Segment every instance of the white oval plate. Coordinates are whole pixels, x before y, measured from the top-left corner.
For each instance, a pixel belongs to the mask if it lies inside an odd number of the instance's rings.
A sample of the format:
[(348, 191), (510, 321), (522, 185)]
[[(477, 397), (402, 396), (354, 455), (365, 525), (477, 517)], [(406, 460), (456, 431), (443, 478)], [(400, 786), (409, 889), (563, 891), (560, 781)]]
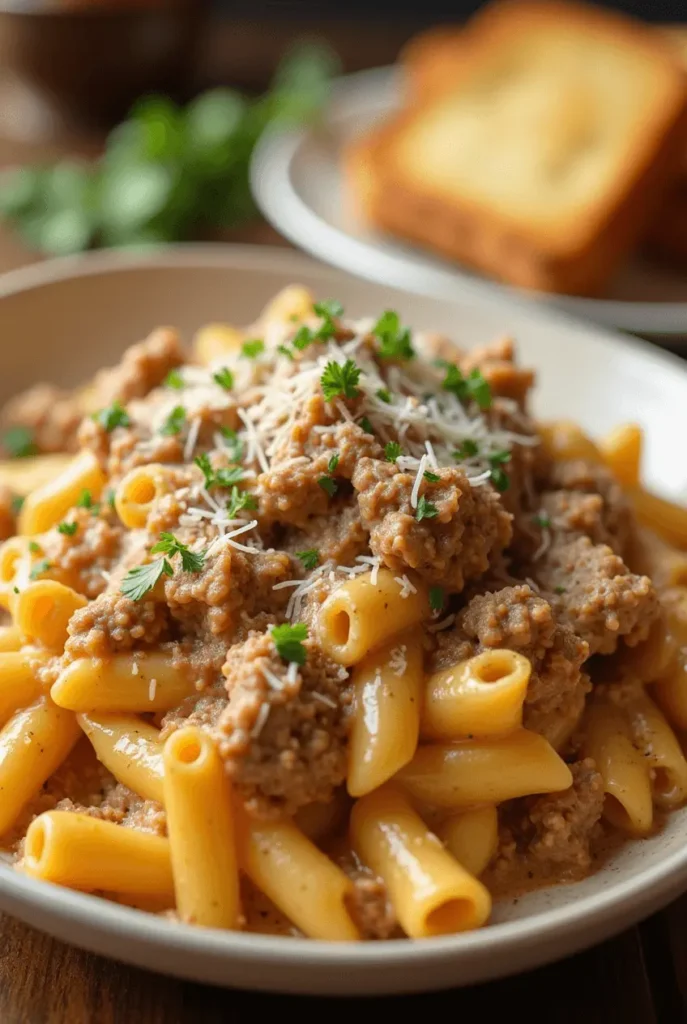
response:
[(607, 298), (600, 299), (521, 292), (494, 282), (448, 262), (374, 232), (355, 215), (345, 197), (340, 157), (343, 144), (384, 118), (400, 105), (401, 89), (398, 73), (392, 68), (378, 68), (338, 79), (323, 123), (319, 128), (267, 134), (253, 155), (252, 184), (257, 203), (271, 223), (290, 240), (312, 254), (343, 269), (378, 282), (444, 299), (504, 293), (521, 294), (599, 323), (645, 335), (687, 336), (687, 276), (635, 260), (620, 272)]
[[(574, 416), (593, 432), (604, 432), (615, 422), (635, 418), (648, 430), (647, 474), (652, 484), (667, 493), (680, 494), (685, 481), (681, 438), (687, 436), (687, 369), (681, 361), (650, 346), (579, 323), (546, 309), (505, 299), (502, 295), (453, 305), (397, 292), (321, 266), (291, 251), (241, 247), (199, 247), (166, 249), (146, 257), (107, 253), (44, 264), (0, 277), (0, 335), (3, 339), (0, 399), (39, 377), (74, 383), (115, 358), (125, 346), (159, 323), (175, 323), (187, 334), (208, 320), (248, 323), (274, 291), (291, 282), (302, 282), (322, 297), (338, 297), (352, 315), (372, 314), (389, 307), (398, 309), (408, 324), (449, 332), (460, 344), (480, 343), (508, 330), (516, 337), (523, 359), (541, 371), (537, 408), (543, 415)], [(473, 983), (534, 967), (599, 941), (661, 907), (687, 887), (687, 809), (674, 814), (659, 836), (626, 844), (601, 870), (580, 884), (556, 887), (497, 905), (492, 925), (474, 933), (418, 942), (402, 941), (350, 945), (187, 928), (131, 909), (26, 878), (0, 863), (0, 908), (65, 941), (137, 965), (199, 981), (257, 989), (319, 994), (396, 993)]]

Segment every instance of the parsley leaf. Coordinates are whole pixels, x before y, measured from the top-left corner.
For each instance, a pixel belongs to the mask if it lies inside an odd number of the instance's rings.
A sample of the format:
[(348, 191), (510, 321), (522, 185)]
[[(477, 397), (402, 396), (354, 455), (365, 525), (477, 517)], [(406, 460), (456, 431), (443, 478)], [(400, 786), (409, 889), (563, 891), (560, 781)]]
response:
[(425, 480), (429, 482), (439, 482), (441, 478), (439, 474), (429, 471), (425, 471), (423, 474)]
[(317, 482), (321, 489), (327, 493), (330, 498), (334, 496), (338, 490), (338, 486), (335, 480), (331, 476), (325, 475), (320, 477)]
[(90, 490), (84, 489), (77, 500), (76, 505), (78, 507), (82, 507), (88, 509), (92, 509), (95, 507)]
[(180, 542), (170, 532), (160, 532), (160, 539), (151, 549), (151, 554), (164, 553), (171, 557), (176, 554), (180, 554), (182, 570), (188, 572), (197, 573), (202, 571), (204, 567), (205, 553), (191, 551), (188, 546)]
[(129, 416), (126, 410), (119, 401), (114, 401), (110, 406), (103, 409), (93, 415), (93, 419), (101, 425), (108, 433), (113, 431), (117, 427), (126, 427), (130, 425), (131, 421)]
[(29, 578), (33, 581), (37, 580), (41, 575), (50, 570), (51, 566), (50, 562), (46, 559), (43, 559), (36, 563), (30, 571)]
[(360, 419), (359, 424), (365, 433), (370, 434), (374, 434), (374, 429), (368, 417), (365, 416)]
[(558, 595), (562, 595), (566, 592), (566, 588), (562, 586), (559, 585), (554, 588), (554, 593)]
[(328, 465), (328, 472), (332, 475), (336, 470), (339, 463), (339, 458), (340, 458), (338, 453), (334, 453), (329, 460)]
[(255, 339), (253, 340), (248, 340), (243, 343), (241, 349), (241, 355), (250, 359), (255, 359), (265, 351), (265, 342), (261, 339)]
[(182, 405), (176, 405), (169, 414), (160, 430), (160, 434), (168, 436), (177, 435), (181, 432), (186, 421), (186, 410)]
[(257, 501), (254, 495), (244, 491), (240, 491), (238, 487), (234, 485), (231, 491), (231, 497), (227, 507), (227, 514), (229, 519), (235, 519), (239, 511), (257, 509), (258, 505)]
[(490, 477), (493, 486), (501, 493), (505, 492), (509, 487), (510, 482), (507, 474), (502, 467), (506, 463), (510, 461), (511, 457), (510, 451), (502, 450), (488, 456), (487, 459), (491, 466)]
[(379, 399), (387, 404), (391, 404), (391, 395), (388, 389), (384, 388), (381, 388), (376, 391), (376, 395)]
[(57, 529), (60, 534), (68, 536), (73, 536), (76, 532), (78, 528), (78, 522), (68, 522), (64, 521), (58, 524)]
[(222, 388), (229, 391), (233, 389), (234, 385), (234, 375), (227, 367), (223, 367), (218, 371), (213, 374), (213, 380)]
[(401, 326), (400, 317), (395, 311), (387, 310), (379, 319), (371, 331), (380, 340), (379, 355), (382, 359), (408, 360), (413, 359), (415, 355), (411, 340), (411, 333), (409, 329)]
[(359, 395), (358, 385), (361, 372), (353, 360), (347, 359), (343, 365), (332, 361), (327, 364), (321, 378), (322, 391), (327, 402), (340, 395), (351, 400)]
[(38, 447), (35, 442), (32, 431), (27, 427), (18, 425), (10, 428), (2, 435), (2, 443), (11, 458), (24, 458), (29, 457), (38, 453)]
[(302, 622), (291, 625), (287, 623), (273, 627), (271, 634), (278, 654), (285, 662), (294, 662), (300, 665), (305, 664), (307, 652), (302, 642), (308, 637), (308, 626)]
[(470, 396), (476, 403), (480, 409), (484, 411), (489, 409), (492, 404), (492, 396), (490, 386), (478, 368), (474, 368), (470, 373), (467, 379), (468, 392)]
[(116, 506), (115, 501), (116, 497), (116, 493), (114, 488), (109, 488), (106, 495), (106, 499), (109, 507), (114, 511)]
[(533, 522), (537, 525), (543, 529), (548, 529), (551, 525), (551, 520), (549, 516), (546, 512), (541, 512), (533, 515)]
[(214, 482), (216, 485), (229, 488), (238, 483), (244, 478), (244, 471), (242, 467), (238, 466), (224, 467), (217, 470), (215, 474)]
[(182, 376), (177, 368), (170, 370), (164, 382), (164, 386), (177, 390), (183, 389), (185, 385)]
[(432, 586), (429, 591), (429, 599), (430, 607), (434, 612), (438, 612), (442, 610), (444, 605), (444, 591), (442, 587), (438, 586)]
[(446, 372), (442, 385), (443, 389), (453, 394), (462, 403), (473, 399), (482, 411), (490, 409), (492, 402), (491, 388), (479, 369), (475, 368), (465, 377), (457, 365), (445, 362), (441, 364), (445, 367)]
[(304, 325), (299, 328), (292, 340), (293, 346), (299, 351), (303, 351), (316, 340), (314, 332), (308, 327)]
[(435, 518), (438, 514), (438, 510), (436, 506), (427, 500), (425, 496), (421, 496), (418, 501), (415, 518), (419, 522), (427, 518)]
[(306, 569), (311, 570), (317, 566), (319, 562), (319, 552), (315, 549), (309, 549), (297, 552), (296, 551), (296, 556), (301, 562)]
[(340, 318), (344, 313), (344, 308), (341, 303), (336, 300), (328, 299), (314, 304), (313, 307), (315, 314), (325, 319)]
[(473, 439), (465, 439), (457, 450), (453, 452), (453, 458), (457, 461), (478, 455), (479, 450), (479, 446)]
[(214, 485), (215, 479), (215, 473), (208, 454), (207, 453), (203, 453), (195, 457), (194, 462), (201, 470), (203, 474), (205, 487), (208, 489)]
[(239, 462), (243, 454), (243, 445), (237, 434), (236, 430), (228, 427), (220, 427), (220, 434), (229, 442), (225, 447), (229, 453), (230, 459), (234, 462)]
[(173, 576), (173, 568), (165, 557), (161, 557), (147, 564), (138, 566), (128, 571), (121, 584), (120, 593), (134, 601), (140, 601), (148, 592), (153, 589), (162, 575)]
[(15, 495), (12, 499), (12, 513), (16, 516), (18, 516), (23, 506), (25, 499), (25, 497), (21, 495)]
[(293, 353), (287, 346), (283, 344), (279, 344), (277, 347), (277, 352), (286, 357), (293, 362), (294, 357)]
[(29, 542), (28, 547), (29, 551), (34, 554), (39, 554), (42, 550), (39, 544), (33, 540)]
[(402, 449), (399, 443), (394, 441), (386, 444), (384, 449), (386, 461), (394, 463), (402, 453)]

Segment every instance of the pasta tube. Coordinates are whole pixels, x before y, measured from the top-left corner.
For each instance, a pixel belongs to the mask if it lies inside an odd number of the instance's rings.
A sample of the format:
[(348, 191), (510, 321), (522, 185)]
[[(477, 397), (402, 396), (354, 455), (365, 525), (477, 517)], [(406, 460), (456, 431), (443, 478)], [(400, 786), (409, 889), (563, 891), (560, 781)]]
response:
[(195, 691), (193, 685), (182, 670), (173, 666), (170, 656), (160, 652), (139, 652), (131, 654), (117, 654), (107, 659), (81, 658), (68, 665), (60, 674), (52, 688), (51, 695), (57, 705), (78, 712), (137, 712), (164, 711), (174, 707)]
[(644, 756), (646, 764), (651, 768), (650, 777), (653, 799), (659, 806), (669, 809), (682, 805), (687, 799), (687, 763), (674, 732), (659, 709), (647, 694), (641, 694), (625, 705), (624, 709), (629, 717), (635, 742)]
[(437, 827), (436, 833), (449, 851), (463, 867), (473, 875), (478, 878), (488, 865), (496, 851), (498, 843), (498, 816), (495, 806), (484, 806), (449, 816)]
[(240, 918), (239, 881), (230, 784), (217, 751), (209, 736), (196, 727), (184, 727), (172, 733), (164, 746), (164, 801), (166, 809), (177, 910), (182, 920), (204, 926), (237, 929)]
[(634, 487), (629, 492), (635, 511), (640, 523), (654, 530), (669, 544), (681, 549), (687, 548), (687, 508), (651, 493), (640, 487)]
[(353, 670), (352, 679), (355, 698), (353, 718), (349, 738), (348, 791), (353, 796), (363, 796), (389, 779), (414, 756), (419, 732), (421, 691), (423, 680), (421, 640), (419, 636), (408, 635), (388, 642), (377, 651), (370, 654)]
[(89, 491), (93, 498), (99, 498), (105, 482), (105, 477), (94, 454), (85, 449), (65, 467), (60, 474), (30, 493), (23, 504), (18, 521), (18, 532), (23, 535), (33, 535), (45, 532), (60, 521), (64, 516), (76, 503), (85, 490)]
[(5, 652), (0, 654), (0, 726), (4, 725), (16, 711), (30, 704), (40, 696), (41, 688), (25, 654), (21, 652)]
[(454, 739), (497, 735), (511, 732), (522, 725), (523, 705), (531, 672), (531, 666), (527, 659), (513, 651), (496, 649), (483, 652), (429, 678), (426, 685), (422, 719), (422, 736), (434, 739)]
[(351, 815), (351, 833), (354, 849), (362, 861), (385, 882), (400, 924), (409, 937), (418, 938), (447, 934), (477, 928), (486, 922), (491, 911), (491, 900), (488, 890), (446, 851), (437, 837), (429, 831), (403, 794), (391, 783), (357, 800)]
[(14, 618), (17, 625), (25, 636), (38, 642), (47, 647), (61, 652), (67, 639), (67, 626), (73, 614), (88, 603), (86, 598), (67, 586), (53, 580), (40, 580), (27, 585), (17, 597), (14, 607)]
[(117, 780), (144, 799), (163, 803), (163, 765), (162, 746), (159, 741), (159, 731), (152, 725), (133, 715), (103, 715), (82, 713), (77, 716), (79, 724), (89, 739), (98, 759), (114, 776)]
[(619, 482), (625, 487), (636, 487), (640, 482), (641, 461), (643, 442), (643, 435), (642, 428), (636, 423), (620, 424), (601, 440), (599, 447), (603, 460)]

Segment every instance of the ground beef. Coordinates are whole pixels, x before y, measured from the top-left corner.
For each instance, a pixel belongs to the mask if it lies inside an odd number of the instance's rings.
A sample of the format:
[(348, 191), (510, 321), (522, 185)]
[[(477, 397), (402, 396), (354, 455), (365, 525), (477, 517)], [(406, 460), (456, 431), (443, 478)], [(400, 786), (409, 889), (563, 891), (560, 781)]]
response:
[(117, 591), (105, 593), (75, 613), (70, 620), (68, 628), (69, 636), (65, 646), (64, 665), (83, 657), (103, 658), (122, 651), (138, 650), (155, 645), (167, 639), (169, 634), (169, 611), (164, 603), (151, 599), (134, 601)]
[(123, 553), (123, 545), (128, 534), (106, 503), (95, 510), (78, 507), (71, 509), (65, 520), (78, 526), (73, 534), (64, 534), (55, 529), (44, 535), (40, 541), (43, 555), (51, 565), (50, 577), (71, 587), (90, 599), (98, 597), (107, 588), (110, 573), (118, 563)]
[(629, 646), (634, 646), (646, 638), (659, 609), (657, 596), (649, 577), (632, 575), (621, 559), (607, 545), (594, 545), (588, 537), (582, 537), (571, 542), (551, 546), (532, 567), (531, 574), (547, 593), (548, 598), (561, 621), (567, 623), (578, 636), (589, 644), (590, 653), (610, 654), (614, 652), (621, 636)]
[(396, 917), (384, 882), (381, 879), (360, 875), (354, 879), (353, 889), (346, 903), (349, 913), (364, 939), (382, 940), (391, 938), (398, 928)]
[(108, 822), (165, 837), (167, 832), (165, 811), (161, 804), (151, 800), (144, 800), (124, 785), (118, 784), (111, 789), (97, 806), (84, 806), (74, 803), (69, 798), (56, 804), (56, 809), (81, 813)]
[(458, 468), (442, 469), (437, 482), (422, 480), (420, 494), (436, 511), (436, 515), (418, 521), (410, 500), (415, 479), (414, 475), (400, 471), (394, 464), (364, 457), (358, 464), (352, 479), (357, 492), (363, 525), (370, 530), (370, 547), (389, 569), (402, 573), (411, 568), (432, 584), (440, 585), (450, 592), (460, 592), (468, 580), (478, 577), (489, 569), (490, 561), (508, 544), (511, 534), (510, 515), (503, 510), (497, 493), (489, 486), (472, 487), (464, 473)]
[(78, 393), (73, 393), (48, 384), (37, 384), (8, 402), (4, 407), (0, 420), (0, 429), (3, 433), (13, 426), (27, 427), (37, 450), (42, 453), (77, 451), (77, 431), (84, 413), (83, 405)]
[(557, 747), (568, 738), (581, 713), (590, 684), (581, 667), (589, 653), (587, 644), (576, 636), (570, 628), (558, 621), (550, 604), (525, 584), (474, 597), (457, 619), (454, 629), (438, 635), (438, 646), (434, 656), (434, 668), (444, 669), (486, 649), (504, 648), (519, 652), (531, 662), (532, 670), (524, 707), (524, 725), (543, 735)]
[(312, 459), (304, 455), (273, 464), (269, 471), (260, 475), (254, 492), (258, 498), (259, 506), (258, 519), (268, 527), (274, 523), (288, 524), (302, 529), (306, 528), (310, 518), (327, 514), (331, 504), (330, 495), (320, 482), (331, 479), (328, 467), (331, 455), (324, 453)]
[(162, 719), (160, 739), (163, 743), (169, 735), (178, 728), (191, 725), (208, 730), (214, 729), (218, 722), (220, 716), (227, 704), (227, 695), (222, 680), (208, 692), (203, 692), (200, 696), (196, 694), (188, 697), (179, 705), (168, 712)]
[(532, 369), (520, 367), (515, 364), (515, 351), (513, 339), (505, 336), (489, 344), (472, 350), (460, 358), (459, 364), (462, 371), (465, 375), (478, 368), (490, 386), (492, 395), (513, 400), (523, 408), (529, 392), (535, 381), (535, 374)]
[(132, 399), (145, 397), (148, 393), (163, 382), (170, 371), (184, 362), (186, 357), (178, 335), (172, 328), (157, 328), (144, 341), (127, 348), (118, 366), (100, 371), (94, 379), (93, 387), (96, 397), (95, 404), (97, 408), (108, 406), (116, 400), (125, 405)]
[(274, 590), (275, 583), (294, 578), (294, 565), (286, 552), (269, 551), (246, 554), (224, 543), (215, 554), (206, 558), (204, 569), (200, 573), (177, 572), (164, 583), (165, 596), (172, 617), (186, 626), (187, 630), (197, 634), (230, 637), (239, 624), (239, 613), (244, 612), (250, 619), (259, 614), (280, 614), (288, 601), (288, 590)]
[(98, 420), (86, 417), (79, 428), (79, 445), (93, 452), (107, 476), (113, 481), (117, 481), (133, 468), (156, 463), (170, 464), (183, 462), (183, 442), (181, 436), (169, 436), (158, 434), (151, 435), (147, 429), (137, 425), (129, 427), (117, 427), (109, 433)]
[(330, 512), (323, 516), (317, 516), (308, 521), (306, 529), (301, 531), (290, 531), (281, 540), (278, 546), (283, 547), (294, 555), (299, 551), (315, 549), (318, 553), (320, 565), (330, 561), (338, 565), (353, 565), (357, 556), (368, 553), (369, 545), (369, 536), (361, 520), (358, 504), (355, 500), (346, 499), (333, 502)]
[[(624, 553), (632, 531), (632, 511), (628, 500), (614, 476), (603, 465), (582, 460), (553, 462), (547, 481), (546, 492), (571, 492), (571, 506), (581, 505), (581, 495), (585, 494), (595, 502), (586, 505), (588, 510), (594, 509), (591, 524), (585, 526), (584, 516), (578, 524), (574, 519), (563, 527), (573, 532), (584, 533), (596, 543), (607, 543), (618, 555)], [(559, 504), (563, 499), (559, 497), (553, 501)]]
[(347, 727), (344, 717), (349, 695), (343, 691), (346, 673), (326, 657), (315, 644), (306, 641), (307, 659), (291, 676), (276, 651), (270, 634), (252, 633), (246, 641), (230, 648), (224, 669), (229, 703), (219, 719), (214, 735), (228, 773), (251, 813), (267, 816), (293, 813), (300, 807), (315, 801), (327, 802), (346, 776), (346, 745)]
[(590, 868), (592, 857), (591, 847), (597, 833), (604, 802), (604, 788), (603, 781), (592, 760), (586, 759), (571, 765), (573, 785), (564, 792), (526, 798), (504, 806), (502, 810), (503, 821), (498, 852), (494, 864), (495, 875), (507, 875), (512, 871), (521, 869), (522, 861), (538, 877), (554, 876), (561, 880), (570, 880), (584, 876)]

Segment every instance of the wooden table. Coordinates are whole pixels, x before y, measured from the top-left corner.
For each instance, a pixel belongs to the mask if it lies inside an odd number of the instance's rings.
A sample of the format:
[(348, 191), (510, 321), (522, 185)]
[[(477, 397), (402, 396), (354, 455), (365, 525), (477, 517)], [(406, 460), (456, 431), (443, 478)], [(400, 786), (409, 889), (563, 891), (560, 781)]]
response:
[[(430, 1018), (491, 1019), (486, 1014), (520, 1011), (531, 1021), (549, 1024), (673, 1024), (687, 1019), (687, 896), (647, 922), (602, 945), (559, 964), (491, 985), (433, 994), (357, 1004), (351, 1011), (385, 1012), (399, 1005)], [(96, 957), (51, 939), (9, 917), (0, 914), (0, 1024), (208, 1024), (253, 1022), (292, 1011), (302, 1020), (318, 1019), (331, 1011), (332, 1002), (215, 989), (159, 976)], [(213, 34), (204, 68), (210, 79), (220, 77), (212, 68), (233, 66), (239, 79), (257, 84), (264, 76), (251, 55), (250, 38), (255, 36), (255, 27), (244, 26), (244, 35), (233, 24), (231, 32)], [(396, 24), (375, 35), (368, 26), (362, 38), (349, 24), (332, 40), (342, 52), (350, 51), (347, 67), (390, 60), (411, 29)], [(20, 143), (3, 139), (0, 117), (0, 167), (70, 153), (88, 154), (98, 141), (79, 137), (56, 145)], [(12, 233), (0, 228), (0, 273), (36, 260)], [(267, 226), (258, 224), (235, 234), (232, 240), (287, 244)], [(268, 40), (274, 50), (281, 43), (276, 29)], [(262, 51), (265, 68), (274, 58)]]

